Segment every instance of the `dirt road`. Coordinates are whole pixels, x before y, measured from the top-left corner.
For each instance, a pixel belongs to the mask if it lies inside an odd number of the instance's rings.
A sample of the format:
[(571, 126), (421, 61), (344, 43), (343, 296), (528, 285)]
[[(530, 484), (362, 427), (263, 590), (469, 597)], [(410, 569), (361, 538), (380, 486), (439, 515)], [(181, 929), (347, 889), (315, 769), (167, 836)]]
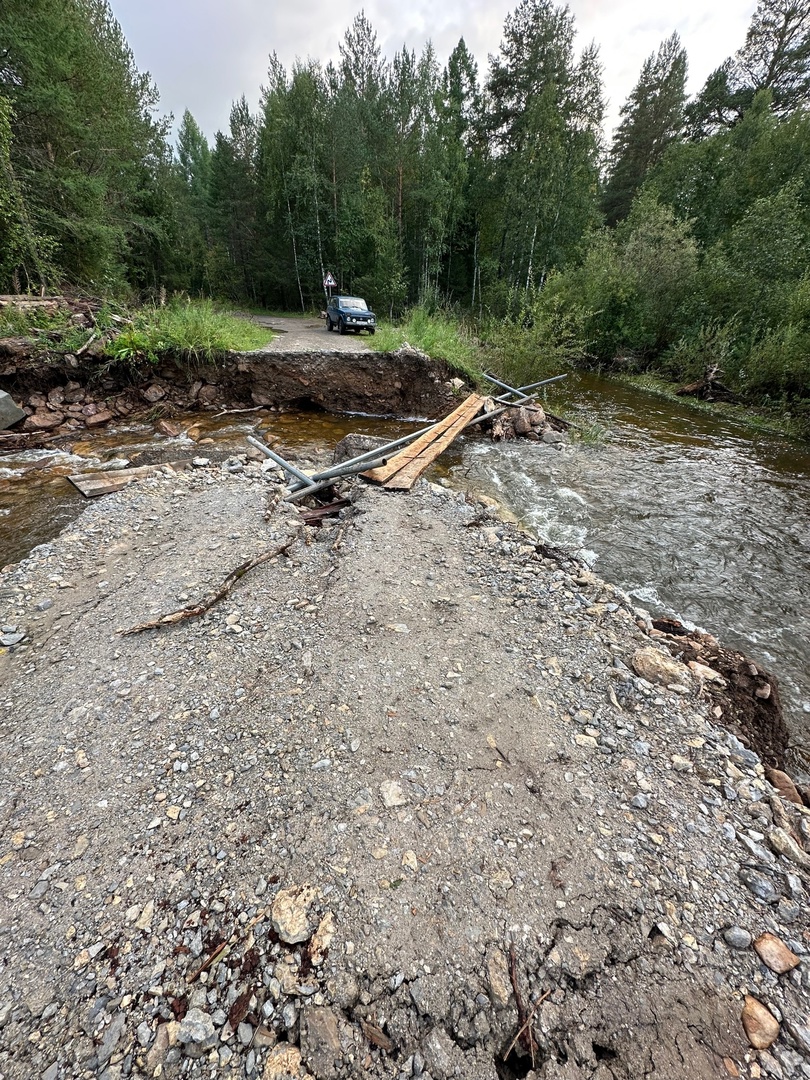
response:
[(348, 332), (344, 336), (336, 332), (328, 333), (324, 320), (307, 317), (254, 316), (252, 321), (276, 331), (277, 335), (262, 351), (281, 353), (310, 353), (314, 351), (354, 352), (368, 350), (368, 335)]

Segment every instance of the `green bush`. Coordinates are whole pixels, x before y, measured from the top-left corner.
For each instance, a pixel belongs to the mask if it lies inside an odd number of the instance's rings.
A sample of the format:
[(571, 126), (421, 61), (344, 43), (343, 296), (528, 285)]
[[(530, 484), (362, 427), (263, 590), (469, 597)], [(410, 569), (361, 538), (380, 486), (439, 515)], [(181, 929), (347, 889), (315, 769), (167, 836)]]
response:
[(656, 370), (666, 378), (679, 382), (695, 381), (702, 377), (708, 369), (716, 366), (722, 373), (736, 376), (738, 364), (734, 351), (736, 343), (737, 329), (735, 320), (724, 322), (712, 320), (684, 336), (669, 349), (655, 366)]
[(486, 350), (496, 374), (512, 386), (527, 385), (545, 377), (561, 373), (581, 363), (587, 356), (585, 337), (586, 312), (576, 305), (568, 304), (559, 296), (546, 290), (539, 290), (529, 296), (523, 308), (512, 318), (491, 324), (486, 333)]
[(375, 350), (385, 352), (394, 351), (406, 343), (421, 350), (434, 359), (445, 361), (453, 369), (474, 383), (480, 378), (481, 370), (480, 350), (471, 333), (456, 319), (443, 313), (430, 313), (422, 307), (411, 308), (402, 321), (397, 323), (379, 322), (375, 336), (369, 339), (369, 343)]

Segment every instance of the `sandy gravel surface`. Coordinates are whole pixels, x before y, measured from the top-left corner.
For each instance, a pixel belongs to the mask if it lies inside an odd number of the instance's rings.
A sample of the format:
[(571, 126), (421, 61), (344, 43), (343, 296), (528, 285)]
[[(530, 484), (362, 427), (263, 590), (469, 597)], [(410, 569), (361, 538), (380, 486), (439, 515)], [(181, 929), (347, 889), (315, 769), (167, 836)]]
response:
[[(0, 1077), (233, 1077), (634, 1078), (810, 1077), (808, 812), (774, 795), (754, 754), (706, 719), (710, 706), (685, 668), (658, 685), (633, 674), (633, 656), (652, 645), (627, 597), (574, 564), (560, 563), (478, 503), (423, 482), (408, 496), (358, 488), (354, 505), (322, 530), (303, 528), (259, 467), (235, 461), (189, 474), (155, 476), (92, 505), (67, 532), (0, 577), (2, 633), (20, 639), (0, 655)], [(255, 568), (203, 617), (124, 638), (118, 631), (196, 601), (242, 562), (294, 538), (288, 553)]]
[(253, 321), (277, 332), (277, 336), (260, 351), (275, 353), (309, 353), (315, 351), (344, 352), (357, 352), (369, 349), (368, 334), (351, 332), (341, 335), (336, 331), (328, 332), (324, 320), (308, 317), (254, 316)]

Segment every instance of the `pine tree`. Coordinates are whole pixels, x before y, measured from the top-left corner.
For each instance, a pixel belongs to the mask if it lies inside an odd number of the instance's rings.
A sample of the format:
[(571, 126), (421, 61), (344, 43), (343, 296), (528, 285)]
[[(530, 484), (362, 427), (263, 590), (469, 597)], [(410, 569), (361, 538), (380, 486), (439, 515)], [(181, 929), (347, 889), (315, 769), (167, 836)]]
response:
[(681, 134), (683, 128), (687, 58), (678, 36), (675, 32), (660, 45), (659, 49), (645, 60), (637, 83), (621, 111), (622, 120), (615, 134), (611, 152), (611, 166), (602, 201), (606, 221), (612, 225), (627, 216), (636, 193), (650, 170), (661, 158), (668, 145)]
[(482, 239), (496, 260), (503, 302), (509, 293), (526, 292), (542, 283), (548, 270), (564, 265), (574, 254), (583, 234), (594, 223), (599, 136), (602, 114), (601, 73), (595, 46), (588, 46), (577, 60), (574, 54), (574, 22), (568, 8), (558, 8), (549, 0), (523, 0), (506, 20), (500, 54), (492, 59), (487, 89), (490, 103), (488, 124), (494, 162), (489, 234)]
[(686, 110), (692, 138), (701, 138), (737, 123), (751, 106), (756, 95), (762, 91), (770, 91), (773, 111), (779, 116), (785, 116), (810, 104), (810, 0), (759, 0), (748, 29), (744, 46), (710, 75), (700, 93)]
[(106, 0), (6, 0), (0, 11), (0, 90), (13, 108), (10, 161), (33, 233), (52, 245), (61, 272), (73, 281), (115, 284), (140, 261), (163, 224), (154, 218), (153, 183), (157, 164), (165, 155), (165, 129), (152, 118), (158, 95), (148, 75), (139, 73), (130, 50)]
[(208, 264), (208, 251), (211, 241), (211, 154), (207, 140), (190, 112), (186, 109), (178, 132), (175, 169), (178, 183), (177, 209), (179, 250), (177, 253), (187, 287), (194, 291), (210, 292), (210, 278)]

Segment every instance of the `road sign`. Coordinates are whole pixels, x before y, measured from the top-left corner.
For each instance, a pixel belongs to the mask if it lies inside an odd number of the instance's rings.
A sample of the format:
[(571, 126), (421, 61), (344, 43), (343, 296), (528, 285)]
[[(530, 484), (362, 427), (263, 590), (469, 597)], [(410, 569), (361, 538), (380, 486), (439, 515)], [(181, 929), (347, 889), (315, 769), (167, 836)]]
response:
[(337, 283), (331, 272), (327, 272), (323, 282), (325, 288), (337, 287)]

